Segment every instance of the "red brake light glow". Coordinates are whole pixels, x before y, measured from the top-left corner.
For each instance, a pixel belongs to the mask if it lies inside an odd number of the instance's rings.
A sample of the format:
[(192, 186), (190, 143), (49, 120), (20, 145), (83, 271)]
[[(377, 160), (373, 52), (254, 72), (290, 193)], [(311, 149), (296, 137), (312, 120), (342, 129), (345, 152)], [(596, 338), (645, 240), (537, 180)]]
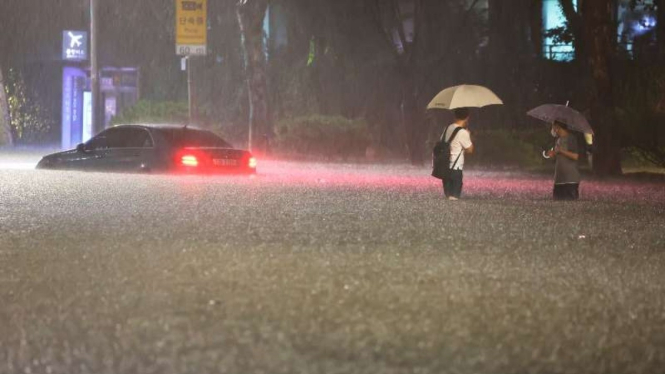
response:
[(250, 157), (248, 163), (249, 168), (255, 169), (257, 166), (257, 162), (256, 158), (252, 157)]
[(184, 155), (181, 157), (181, 161), (182, 165), (187, 166), (194, 167), (198, 166), (199, 163), (197, 157), (193, 155)]

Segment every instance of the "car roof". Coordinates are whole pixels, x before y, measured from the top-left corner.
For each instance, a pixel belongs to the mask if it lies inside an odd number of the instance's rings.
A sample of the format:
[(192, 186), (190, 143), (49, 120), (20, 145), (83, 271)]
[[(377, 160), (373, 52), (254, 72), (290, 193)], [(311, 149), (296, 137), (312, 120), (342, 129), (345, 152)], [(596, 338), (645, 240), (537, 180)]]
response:
[(124, 128), (140, 128), (145, 129), (152, 133), (162, 133), (169, 132), (175, 130), (190, 130), (211, 133), (228, 145), (228, 148), (232, 149), (236, 149), (228, 141), (216, 134), (212, 131), (208, 129), (197, 127), (199, 126), (192, 126), (184, 124), (162, 123), (138, 123), (134, 124), (123, 124), (115, 125), (105, 130), (117, 128), (121, 129)]
[(184, 124), (154, 123), (156, 124), (150, 123), (138, 123), (136, 124), (125, 124), (115, 125), (111, 128), (136, 127), (140, 127), (152, 129), (189, 129), (203, 131), (210, 131), (205, 129), (195, 126)]

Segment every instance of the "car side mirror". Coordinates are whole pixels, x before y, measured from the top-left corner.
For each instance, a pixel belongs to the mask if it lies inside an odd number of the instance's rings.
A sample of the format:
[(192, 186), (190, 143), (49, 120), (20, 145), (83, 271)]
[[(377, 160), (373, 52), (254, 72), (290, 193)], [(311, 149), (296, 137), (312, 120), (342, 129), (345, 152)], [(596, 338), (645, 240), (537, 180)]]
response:
[(77, 145), (76, 150), (79, 153), (85, 153), (86, 151), (85, 145), (82, 143), (81, 143)]

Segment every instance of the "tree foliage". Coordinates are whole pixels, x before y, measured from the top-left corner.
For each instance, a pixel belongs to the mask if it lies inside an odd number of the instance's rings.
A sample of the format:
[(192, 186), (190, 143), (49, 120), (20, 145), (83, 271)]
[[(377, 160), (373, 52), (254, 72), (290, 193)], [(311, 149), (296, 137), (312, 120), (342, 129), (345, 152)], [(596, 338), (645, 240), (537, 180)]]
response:
[[(545, 34), (576, 45), (576, 58), (573, 64), (547, 61), (542, 58), (542, 0), (383, 0), (208, 0), (209, 55), (193, 59), (195, 110), (200, 125), (222, 130), (237, 140), (247, 140), (251, 121), (257, 134), (270, 136), (280, 121), (313, 115), (365, 120), (373, 149), (386, 148), (419, 164), (428, 154), (428, 143), (449, 119), (445, 112), (426, 116), (424, 106), (439, 90), (462, 82), (489, 85), (506, 103), (505, 107), (485, 109), (473, 113), (472, 127), (482, 128), (534, 126), (523, 115), (528, 109), (544, 102), (572, 102), (578, 109), (591, 109), (605, 95), (589, 89), (599, 76), (588, 65), (599, 55), (594, 48), (588, 8), (574, 8), (572, 0), (558, 0), (567, 20), (566, 27)], [(100, 56), (102, 65), (141, 67), (141, 98), (151, 102), (185, 103), (187, 96), (186, 76), (174, 51), (174, 8), (171, 0), (140, 1), (118, 0), (100, 2)], [(58, 122), (59, 56), (62, 29), (86, 29), (88, 21), (88, 0), (53, 0), (46, 8), (42, 0), (0, 1), (0, 22), (7, 31), (0, 34), (0, 68), (6, 74), (11, 69), (25, 72), (24, 85), (48, 100), (44, 108), (49, 110), (52, 122)], [(611, 76), (628, 74), (615, 62), (613, 50), (607, 50)], [(618, 78), (610, 81), (612, 99), (620, 104)], [(594, 125), (603, 128), (609, 121), (594, 119)], [(662, 18), (663, 9), (656, 2), (654, 11)], [(661, 20), (658, 30), (662, 33), (665, 25)], [(593, 108), (594, 117), (603, 111)], [(665, 35), (657, 38), (662, 45)], [(610, 148), (621, 149), (614, 142)]]
[(5, 145), (14, 146), (14, 138), (11, 129), (11, 119), (8, 99), (8, 95), (7, 91), (5, 87), (5, 81), (3, 71), (0, 65), (0, 146)]
[(7, 80), (6, 88), (10, 115), (10, 126), (13, 140), (17, 144), (29, 144), (42, 142), (46, 140), (51, 129), (55, 124), (52, 116), (45, 107), (41, 104), (39, 96), (26, 85), (24, 80), (22, 74), (14, 70), (10, 70)]

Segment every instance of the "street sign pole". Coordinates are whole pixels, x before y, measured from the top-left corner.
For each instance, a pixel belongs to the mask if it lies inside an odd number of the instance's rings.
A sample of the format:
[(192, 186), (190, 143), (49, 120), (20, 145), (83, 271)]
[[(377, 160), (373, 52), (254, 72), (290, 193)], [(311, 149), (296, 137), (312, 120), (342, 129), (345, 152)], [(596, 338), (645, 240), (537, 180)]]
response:
[(189, 120), (189, 124), (194, 124), (194, 114), (193, 107), (194, 109), (193, 94), (192, 65), (193, 59), (192, 61), (192, 56), (188, 56), (186, 59), (187, 78), (188, 90), (188, 106)]
[(187, 81), (189, 122), (193, 124), (197, 120), (196, 109), (196, 95), (194, 87), (194, 56), (205, 56), (207, 53), (207, 0), (175, 0), (176, 41), (176, 54), (183, 57), (184, 67), (187, 71)]

